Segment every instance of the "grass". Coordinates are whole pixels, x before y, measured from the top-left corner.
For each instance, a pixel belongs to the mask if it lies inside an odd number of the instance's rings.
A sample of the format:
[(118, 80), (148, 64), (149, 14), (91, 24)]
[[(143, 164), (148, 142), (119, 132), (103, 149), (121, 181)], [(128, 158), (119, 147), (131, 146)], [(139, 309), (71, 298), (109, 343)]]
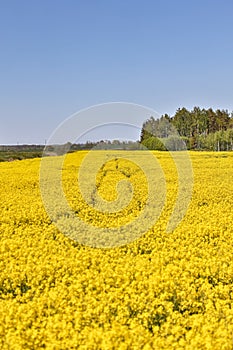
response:
[(32, 150), (25, 151), (17, 150), (19, 151), (11, 150), (7, 150), (5, 151), (0, 151), (0, 162), (8, 161), (21, 160), (31, 158), (37, 158), (42, 156), (42, 151), (38, 151)]

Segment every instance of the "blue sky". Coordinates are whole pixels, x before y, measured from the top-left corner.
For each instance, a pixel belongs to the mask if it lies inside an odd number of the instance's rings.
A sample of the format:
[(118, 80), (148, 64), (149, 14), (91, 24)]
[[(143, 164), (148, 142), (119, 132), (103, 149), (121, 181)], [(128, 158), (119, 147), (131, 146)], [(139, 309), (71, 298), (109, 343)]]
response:
[[(190, 108), (196, 105), (206, 108), (211, 107), (233, 110), (233, 27), (232, 23), (233, 7), (233, 0), (128, 0), (124, 1), (100, 0), (33, 0), (0, 0), (0, 7), (0, 144), (33, 143), (41, 144), (64, 119), (81, 109), (97, 104), (116, 101), (124, 101), (147, 106), (161, 113), (174, 114), (177, 108), (184, 106)], [(85, 128), (85, 120), (80, 120), (81, 125)], [(109, 116), (109, 122), (116, 122)]]

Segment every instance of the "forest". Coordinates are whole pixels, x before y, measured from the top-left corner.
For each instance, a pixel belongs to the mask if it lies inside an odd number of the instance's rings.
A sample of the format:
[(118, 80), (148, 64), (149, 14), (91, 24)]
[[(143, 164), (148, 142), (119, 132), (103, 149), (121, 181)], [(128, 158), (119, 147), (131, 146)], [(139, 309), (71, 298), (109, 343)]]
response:
[(233, 113), (229, 113), (228, 110), (213, 110), (212, 108), (206, 109), (202, 109), (199, 107), (195, 107), (190, 111), (184, 107), (177, 110), (174, 116), (170, 116), (167, 114), (162, 115), (159, 119), (156, 119), (152, 116), (147, 120), (143, 124), (141, 132), (140, 141), (143, 145), (149, 149), (158, 150), (179, 150), (183, 149), (196, 150), (223, 151), (229, 151), (233, 150)]

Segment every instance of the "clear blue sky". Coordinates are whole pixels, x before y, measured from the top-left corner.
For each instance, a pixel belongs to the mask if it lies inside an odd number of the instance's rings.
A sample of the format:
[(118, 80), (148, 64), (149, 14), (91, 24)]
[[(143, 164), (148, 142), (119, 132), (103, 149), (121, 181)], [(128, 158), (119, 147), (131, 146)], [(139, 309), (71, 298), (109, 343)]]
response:
[(206, 108), (210, 107), (233, 110), (233, 0), (115, 0), (0, 0), (0, 144), (33, 143), (43, 143), (58, 124), (70, 115), (83, 108), (104, 102), (117, 101), (125, 101), (145, 105), (162, 113), (174, 114), (177, 108), (184, 106), (190, 108), (196, 105)]

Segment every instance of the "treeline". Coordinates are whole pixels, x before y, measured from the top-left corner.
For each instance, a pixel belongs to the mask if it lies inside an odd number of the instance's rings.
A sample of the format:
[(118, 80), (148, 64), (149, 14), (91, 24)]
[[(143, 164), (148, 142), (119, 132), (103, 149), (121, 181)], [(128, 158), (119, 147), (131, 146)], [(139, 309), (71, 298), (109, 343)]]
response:
[(72, 144), (71, 142), (67, 142), (66, 144), (56, 145), (50, 145), (46, 146), (45, 150), (45, 154), (50, 155), (61, 155), (67, 153), (71, 153), (76, 151), (85, 150), (138, 150), (142, 148), (141, 142), (137, 141), (132, 141), (110, 140), (101, 140), (96, 142), (92, 141), (88, 141), (85, 143)]
[(202, 109), (198, 107), (195, 107), (190, 111), (184, 107), (177, 110), (174, 116), (164, 115), (158, 119), (151, 117), (143, 124), (141, 133), (140, 142), (149, 149), (166, 150), (178, 150), (182, 149), (199, 150), (224, 151), (233, 150), (233, 113), (230, 113), (226, 110), (222, 110), (218, 109), (214, 111), (212, 108), (206, 109)]
[(44, 147), (44, 145), (30, 144), (21, 144), (19, 145), (0, 145), (0, 151), (4, 151), (13, 152), (13, 151), (18, 152), (16, 151), (28, 152), (43, 151)]
[(101, 140), (96, 142), (88, 141), (84, 143), (74, 143), (68, 142), (64, 144), (49, 145), (43, 146), (45, 145), (0, 145), (0, 162), (6, 161), (21, 160), (31, 158), (39, 158), (44, 155), (51, 156), (61, 155), (78, 151), (83, 150), (90, 150), (94, 149), (99, 150), (139, 150), (143, 148), (143, 147), (139, 141), (115, 140)]

